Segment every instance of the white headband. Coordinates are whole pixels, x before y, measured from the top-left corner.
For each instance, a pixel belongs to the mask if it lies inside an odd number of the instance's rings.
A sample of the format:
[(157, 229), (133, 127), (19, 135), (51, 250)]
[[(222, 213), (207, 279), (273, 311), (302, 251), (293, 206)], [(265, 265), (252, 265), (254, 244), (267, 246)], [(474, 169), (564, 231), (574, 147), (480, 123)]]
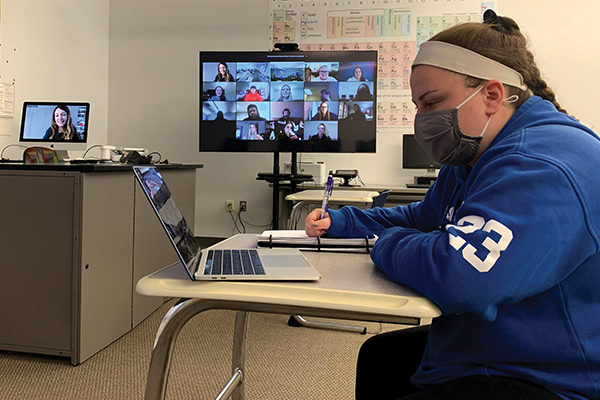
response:
[(487, 80), (496, 79), (505, 84), (519, 88), (527, 91), (527, 87), (524, 83), (523, 77), (520, 73), (505, 65), (465, 48), (445, 42), (437, 41), (427, 41), (421, 44), (417, 55), (412, 65), (430, 65), (477, 78)]

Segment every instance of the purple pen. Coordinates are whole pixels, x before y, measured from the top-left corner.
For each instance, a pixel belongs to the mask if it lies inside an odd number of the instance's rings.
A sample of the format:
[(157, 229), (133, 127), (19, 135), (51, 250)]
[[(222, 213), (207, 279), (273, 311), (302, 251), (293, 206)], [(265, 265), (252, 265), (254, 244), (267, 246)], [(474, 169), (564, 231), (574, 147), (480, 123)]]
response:
[(322, 203), (320, 220), (321, 219), (323, 219), (328, 210), (328, 202), (333, 190), (333, 176), (329, 175), (326, 183), (325, 190)]

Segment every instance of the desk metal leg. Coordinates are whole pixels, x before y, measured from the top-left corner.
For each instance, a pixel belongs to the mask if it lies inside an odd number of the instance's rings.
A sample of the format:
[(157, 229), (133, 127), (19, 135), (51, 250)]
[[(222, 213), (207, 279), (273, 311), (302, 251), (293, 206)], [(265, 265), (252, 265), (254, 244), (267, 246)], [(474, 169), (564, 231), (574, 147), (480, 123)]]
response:
[(181, 329), (189, 319), (197, 313), (187, 312), (189, 308), (187, 305), (194, 300), (187, 300), (177, 304), (170, 309), (163, 319), (156, 335), (147, 381), (145, 395), (145, 400), (164, 400), (170, 366), (175, 340)]
[(244, 400), (245, 395), (244, 390), (243, 374), (245, 361), (245, 345), (247, 334), (248, 318), (249, 314), (246, 312), (238, 311), (236, 314), (236, 319), (233, 342), (232, 367), (232, 376), (215, 399), (216, 400), (225, 400), (230, 398), (233, 400)]
[[(236, 321), (234, 335), (232, 362), (232, 372), (235, 376), (237, 372), (241, 377), (233, 392), (232, 400), (244, 400), (244, 387), (242, 371), (244, 371), (245, 359), (245, 345), (247, 334), (249, 312), (238, 311), (236, 314)], [(228, 397), (224, 397), (225, 400)]]
[(367, 312), (348, 311), (337, 309), (250, 302), (246, 301), (196, 299), (186, 299), (173, 306), (163, 319), (158, 329), (153, 350), (146, 385), (145, 400), (164, 400), (165, 396), (172, 355), (175, 341), (182, 327), (194, 316), (205, 311), (213, 309), (226, 309), (238, 311), (234, 336), (234, 347), (232, 360), (233, 374), (219, 395), (218, 399), (226, 399), (229, 395), (235, 400), (243, 400), (243, 372), (245, 357), (245, 341), (247, 332), (248, 312), (272, 313), (288, 315), (296, 315), (300, 314), (318, 317), (407, 324), (416, 325), (420, 324), (420, 318), (397, 316)]
[[(157, 332), (151, 358), (145, 393), (145, 400), (164, 400), (166, 393), (168, 378), (175, 341), (183, 326), (194, 316), (206, 310), (215, 309), (219, 302), (200, 299), (188, 299), (180, 302), (171, 308), (162, 320)], [(234, 344), (232, 362), (232, 376), (215, 399), (228, 399), (231, 395), (233, 400), (243, 400), (244, 396), (242, 380), (245, 357), (245, 341), (247, 332), (248, 312), (238, 312), (236, 318), (236, 325), (234, 335)]]

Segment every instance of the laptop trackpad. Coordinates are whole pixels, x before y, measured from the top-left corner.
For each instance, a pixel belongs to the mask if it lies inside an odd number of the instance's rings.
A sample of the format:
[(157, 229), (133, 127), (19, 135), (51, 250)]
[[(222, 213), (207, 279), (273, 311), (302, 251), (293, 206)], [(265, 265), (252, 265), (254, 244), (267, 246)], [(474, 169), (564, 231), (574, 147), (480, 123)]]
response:
[(265, 267), (294, 267), (309, 266), (309, 265), (302, 255), (291, 255), (290, 254), (284, 255), (265, 254), (261, 254), (261, 259)]

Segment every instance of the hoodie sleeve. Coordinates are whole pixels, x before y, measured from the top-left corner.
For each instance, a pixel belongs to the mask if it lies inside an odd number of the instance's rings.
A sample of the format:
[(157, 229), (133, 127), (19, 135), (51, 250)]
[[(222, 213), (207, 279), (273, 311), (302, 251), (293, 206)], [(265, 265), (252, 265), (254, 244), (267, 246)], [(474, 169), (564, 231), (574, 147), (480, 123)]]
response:
[(417, 290), (435, 302), (446, 313), (473, 312), (488, 320), (494, 320), (499, 306), (504, 303), (509, 304), (534, 295), (555, 285), (571, 273), (574, 268), (596, 251), (596, 245), (586, 223), (585, 209), (569, 176), (556, 166), (543, 161), (516, 155), (510, 155), (486, 164), (466, 192), (463, 204), (456, 211), (455, 223), (427, 233), (413, 227), (395, 227), (380, 231), (378, 239), (371, 253), (371, 257), (377, 266), (394, 280)]
[(440, 206), (440, 192), (435, 183), (428, 191), (423, 201), (412, 203), (406, 206), (402, 206), (362, 210), (352, 206), (347, 206), (337, 210), (329, 210), (332, 223), (327, 233), (329, 237), (359, 237), (379, 235), (385, 230), (392, 227), (414, 228), (423, 231), (430, 231), (438, 227), (440, 216), (439, 210)]

